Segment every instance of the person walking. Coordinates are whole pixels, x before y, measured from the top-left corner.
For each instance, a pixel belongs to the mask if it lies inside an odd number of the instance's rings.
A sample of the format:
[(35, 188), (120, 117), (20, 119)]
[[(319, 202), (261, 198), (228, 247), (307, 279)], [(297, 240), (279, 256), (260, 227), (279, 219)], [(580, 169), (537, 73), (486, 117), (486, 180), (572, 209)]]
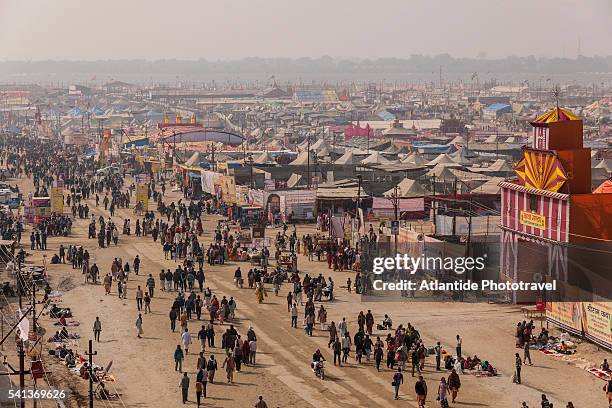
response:
[(121, 290), (122, 297), (123, 299), (127, 299), (127, 278), (123, 280), (120, 283), (122, 289)]
[(415, 373), (415, 367), (417, 372), (420, 376), (421, 372), (419, 361), (419, 358), (418, 349), (414, 348), (411, 354), (412, 373), (412, 377), (414, 377)]
[(442, 349), (441, 344), (438, 340), (434, 349), (436, 365), (436, 371), (440, 371), (441, 369), (441, 353)]
[(197, 407), (200, 407), (202, 395), (206, 399), (206, 390), (207, 374), (205, 368), (200, 368), (196, 375), (196, 383), (195, 387), (196, 393), (196, 399)]
[(241, 371), (242, 357), (242, 350), (239, 335), (233, 350), (235, 363), (236, 363), (236, 371), (239, 372)]
[(203, 352), (200, 352), (196, 363), (196, 370), (206, 369), (206, 364), (207, 362)]
[(99, 319), (99, 317), (96, 317), (96, 319), (94, 322), (93, 326), (94, 338), (96, 342), (100, 342), (100, 335), (102, 328), (101, 322)]
[(344, 338), (347, 331), (347, 327), (346, 318), (343, 317), (342, 319), (343, 320), (338, 323), (338, 327), (339, 333), (340, 338)]
[(257, 403), (253, 406), (256, 408), (268, 408), (267, 403), (263, 400), (263, 396), (259, 396), (258, 399)]
[(178, 314), (175, 308), (172, 308), (169, 313), (170, 325), (172, 332), (175, 332), (176, 328), (176, 323), (178, 316)]
[(227, 354), (227, 356), (223, 363), (222, 367), (226, 369), (226, 375), (228, 383), (232, 383), (233, 381), (233, 375), (236, 368), (236, 363), (234, 358), (231, 352)]
[(203, 367), (198, 370), (196, 377), (196, 381), (201, 384), (201, 394), (205, 399), (207, 396), (207, 391), (208, 373), (206, 367)]
[(141, 311), (143, 306), (143, 302), (144, 294), (142, 288), (141, 290), (141, 286), (138, 286), (136, 292), (137, 311)]
[(334, 361), (334, 365), (336, 365), (336, 359), (338, 362), (339, 367), (341, 367), (341, 362), (342, 356), (341, 358), (342, 345), (339, 339), (337, 337), (334, 341), (332, 348), (333, 348)]
[(140, 264), (140, 260), (139, 255), (136, 255), (136, 256), (133, 262), (133, 268), (136, 275), (140, 274), (139, 273)]
[(529, 365), (533, 365), (532, 362), (530, 355), (530, 345), (529, 341), (525, 341), (524, 346), (524, 350), (523, 348), (524, 353), (523, 358), (523, 364), (526, 364), (527, 360), (529, 360)]
[(516, 369), (515, 376), (515, 380), (517, 384), (521, 384), (521, 377), (522, 361), (520, 357), (519, 353), (515, 353), (515, 365)]
[(395, 392), (394, 397), (395, 401), (399, 399), (399, 391), (400, 387), (403, 383), (403, 375), (401, 371), (402, 371), (400, 367), (398, 367), (397, 372), (394, 374), (392, 384), (394, 387)]
[(427, 386), (426, 382), (423, 377), (424, 376), (420, 376), (419, 375), (418, 380), (415, 384), (415, 392), (416, 394), (417, 404), (419, 408), (423, 408), (425, 407), (427, 392)]
[(604, 384), (603, 390), (605, 393), (608, 400), (608, 403), (611, 408), (612, 406), (612, 380), (608, 380), (607, 384), (605, 386)]
[(381, 372), (380, 371), (380, 367), (384, 354), (383, 348), (382, 348), (381, 344), (377, 344), (374, 351), (374, 357), (377, 371)]
[(150, 309), (151, 302), (151, 298), (148, 293), (145, 293), (144, 296), (144, 310), (145, 314), (150, 313), (151, 313), (151, 307)]
[(186, 354), (190, 353), (188, 351), (189, 347), (192, 342), (191, 335), (186, 327), (185, 329), (181, 336), (182, 344)]
[(209, 361), (208, 359), (207, 367), (208, 377), (208, 381), (212, 384), (214, 383), (214, 379), (215, 373), (218, 368), (218, 365), (216, 359), (215, 361), (214, 355), (211, 355)]
[(204, 352), (206, 348), (207, 332), (207, 331), (204, 325), (202, 325), (200, 330), (197, 335), (197, 337), (198, 341), (199, 339), (201, 352)]
[(313, 328), (315, 320), (315, 318), (313, 314), (308, 314), (305, 319), (306, 323), (305, 331), (307, 335), (312, 337), (313, 335)]
[(293, 328), (297, 328), (298, 314), (298, 310), (297, 305), (295, 302), (291, 308), (291, 327)]
[(255, 365), (256, 363), (257, 343), (255, 339), (254, 339), (249, 342), (249, 364), (251, 365)]
[(329, 335), (328, 349), (334, 343), (337, 337), (337, 329), (334, 321), (332, 321), (328, 329)]
[(461, 384), (460, 378), (458, 374), (455, 369), (452, 369), (451, 373), (448, 378), (447, 383), (448, 389), (450, 390), (452, 403), (455, 403)]
[(350, 336), (348, 332), (346, 332), (341, 342), (343, 354), (342, 357), (342, 362), (347, 363), (347, 362), (349, 355), (351, 345), (351, 341)]
[(459, 334), (457, 334), (456, 337), (456, 349), (457, 357), (458, 361), (461, 357), (462, 349), (462, 340)]
[(143, 323), (142, 316), (143, 315), (139, 314), (137, 319), (135, 323), (135, 326), (137, 330), (137, 336), (138, 338), (142, 338), (143, 331), (142, 326)]
[(103, 282), (103, 283), (105, 290), (105, 295), (109, 295), (111, 292), (112, 280), (112, 276), (109, 274), (108, 274), (104, 277)]
[(437, 399), (439, 401), (440, 405), (441, 408), (448, 408), (449, 404), (448, 403), (448, 398), (447, 396), (448, 392), (448, 388), (446, 380), (443, 376), (439, 383)]
[(190, 380), (186, 371), (183, 375), (179, 384), (180, 389), (181, 387), (182, 395), (182, 403), (184, 404), (189, 401), (188, 400), (188, 394), (190, 382)]
[(177, 371), (181, 372), (182, 370), (182, 363), (184, 359), (184, 355), (183, 350), (182, 350), (180, 345), (177, 345), (176, 349), (174, 353), (175, 367), (175, 371)]
[(151, 298), (154, 297), (155, 280), (152, 276), (152, 274), (149, 274), (149, 276), (147, 279), (146, 284), (148, 291), (149, 295)]

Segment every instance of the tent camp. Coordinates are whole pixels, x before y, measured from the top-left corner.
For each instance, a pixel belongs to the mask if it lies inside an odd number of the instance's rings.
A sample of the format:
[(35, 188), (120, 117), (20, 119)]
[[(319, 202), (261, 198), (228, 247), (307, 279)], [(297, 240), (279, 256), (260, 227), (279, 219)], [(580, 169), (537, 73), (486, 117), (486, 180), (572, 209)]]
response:
[[(305, 151), (303, 151), (296, 157), (297, 158), (290, 163), (288, 164), (292, 165), (307, 165), (309, 160), (309, 153)], [(316, 156), (314, 152), (310, 150), (310, 162), (312, 165), (315, 161)]]
[(355, 164), (359, 163), (360, 160), (354, 156), (353, 152), (349, 150), (347, 150), (342, 156), (335, 161), (335, 164), (340, 165), (346, 165)]
[(302, 174), (292, 173), (287, 182), (287, 187), (291, 189), (291, 188), (295, 188), (302, 185), (306, 185), (305, 179)]
[(413, 153), (407, 156), (403, 159), (402, 158), (401, 163), (406, 164), (406, 163), (411, 164), (419, 165), (420, 166), (425, 165), (429, 162), (419, 154), (415, 152), (413, 152)]
[(316, 191), (316, 196), (318, 200), (338, 200), (355, 199), (359, 195), (362, 197), (368, 197), (362, 187), (360, 189), (358, 182), (353, 180), (344, 179), (329, 183), (319, 184)]
[(253, 161), (253, 163), (258, 164), (262, 164), (275, 163), (274, 158), (267, 152), (265, 152), (261, 154)]
[(361, 161), (361, 164), (383, 164), (390, 163), (391, 161), (387, 159), (379, 152), (375, 151), (367, 157)]
[(494, 177), (477, 187), (470, 191), (475, 194), (501, 194), (501, 188), (499, 185), (500, 182), (504, 181), (504, 178), (500, 177)]
[[(402, 198), (422, 197), (429, 194), (429, 191), (422, 187), (420, 183), (413, 179), (405, 178), (397, 185), (398, 191), (398, 196)], [(393, 196), (395, 193), (395, 187), (384, 193), (384, 196), (389, 197)]]
[(443, 153), (437, 156), (437, 157), (426, 164), (428, 166), (433, 167), (437, 165), (437, 164), (452, 163), (456, 163), (453, 159), (452, 157), (445, 153)]

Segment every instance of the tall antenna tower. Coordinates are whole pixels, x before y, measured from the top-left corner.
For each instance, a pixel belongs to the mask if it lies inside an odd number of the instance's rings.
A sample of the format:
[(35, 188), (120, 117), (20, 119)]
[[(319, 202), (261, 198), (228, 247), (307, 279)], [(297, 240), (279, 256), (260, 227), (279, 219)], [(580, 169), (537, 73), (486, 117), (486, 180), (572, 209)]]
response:
[(553, 88), (552, 94), (555, 100), (555, 105), (558, 110), (559, 107), (559, 102), (561, 91), (558, 85)]

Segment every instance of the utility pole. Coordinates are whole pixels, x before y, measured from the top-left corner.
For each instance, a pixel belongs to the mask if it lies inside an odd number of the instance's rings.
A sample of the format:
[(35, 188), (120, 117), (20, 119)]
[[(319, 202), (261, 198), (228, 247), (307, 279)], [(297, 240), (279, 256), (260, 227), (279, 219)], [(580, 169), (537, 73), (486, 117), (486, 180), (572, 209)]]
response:
[(310, 135), (308, 135), (307, 138), (307, 188), (310, 189), (311, 187), (311, 182), (310, 163)]
[[(399, 213), (398, 209), (399, 205), (399, 197), (398, 188), (397, 184), (394, 188), (394, 218), (397, 223), (399, 223)], [(397, 257), (398, 251), (398, 240), (399, 230), (398, 232), (395, 236), (395, 254)]]
[[(32, 306), (31, 304), (32, 316), (32, 331), (36, 337), (35, 344), (39, 341), (37, 334), (38, 333), (36, 319), (37, 321), (36, 310), (36, 283), (32, 281), (31, 294), (31, 298)], [(33, 400), (33, 407), (36, 408), (37, 404), (36, 401), (36, 397)], [(36, 391), (36, 378), (34, 375), (34, 391)], [(42, 356), (39, 357), (42, 359)], [(42, 346), (41, 351), (42, 353)]]
[[(332, 161), (332, 174), (334, 174), (335, 166), (335, 162), (336, 158), (335, 154), (336, 136), (336, 132), (335, 130), (332, 134), (332, 151), (331, 155)], [(334, 176), (334, 180), (335, 182), (335, 178)]]
[[(0, 375), (19, 375), (19, 400), (20, 408), (25, 408), (25, 399), (22, 398), (25, 385), (25, 374), (30, 373), (30, 369), (26, 372), (24, 369), (25, 361), (25, 353), (23, 349), (23, 341), (20, 336), (17, 343), (17, 347), (19, 362), (19, 371), (15, 370), (6, 360), (6, 355), (3, 364), (9, 368), (12, 372), (0, 373)], [(19, 286), (18, 287), (19, 310), (20, 314), (16, 322), (6, 335), (3, 336), (0, 344), (3, 344), (11, 334), (20, 324), (30, 311), (31, 307), (24, 313), (22, 309), (23, 305), (22, 296)], [(18, 263), (17, 279), (21, 278), (21, 264)]]
[[(456, 212), (453, 212), (452, 227), (452, 235), (455, 236), (456, 234)], [(455, 204), (457, 199), (457, 178), (455, 177), (453, 188), (454, 192), (454, 200), (453, 204)]]
[(471, 232), (472, 234), (472, 197), (470, 193), (469, 202), (468, 225), (468, 233), (466, 241), (466, 257), (470, 257)]
[[(361, 220), (359, 216), (359, 213), (361, 196), (362, 174), (357, 174), (358, 185), (357, 198), (355, 214), (356, 224), (358, 226), (357, 233), (358, 231), (358, 236), (360, 239), (360, 235), (359, 233), (362, 226), (361, 224)], [(357, 248), (358, 240), (355, 244), (356, 249)]]
[[(397, 185), (396, 185), (391, 196), (391, 200), (393, 205), (394, 213), (394, 221), (392, 221), (391, 230), (391, 234), (395, 236), (394, 245), (394, 257), (397, 258), (398, 254), (398, 246), (399, 224), (399, 213), (398, 209), (400, 200), (398, 191), (399, 189)], [(403, 279), (405, 271), (397, 268), (395, 272), (398, 279)], [(402, 296), (405, 296), (405, 291), (402, 291)]]
[(94, 403), (93, 380), (93, 355), (97, 355), (97, 351), (93, 351), (93, 342), (90, 338), (88, 345), (88, 352), (84, 354), (86, 354), (89, 358), (89, 408), (94, 408)]
[(431, 203), (433, 216), (432, 217), (433, 219), (434, 233), (435, 235), (436, 229), (436, 219), (437, 213), (436, 192), (436, 178), (434, 174), (432, 178), (433, 182), (433, 192), (432, 201)]
[(395, 231), (392, 231), (393, 235), (395, 235), (394, 250), (396, 256), (398, 253), (398, 246), (399, 224), (399, 203), (400, 199), (398, 191), (398, 187), (397, 184), (394, 188), (394, 191), (391, 197), (392, 202), (394, 210), (394, 222), (398, 225), (398, 230), (396, 234)]
[[(20, 393), (24, 391), (25, 385), (25, 354), (24, 350), (23, 341), (20, 334), (18, 349), (19, 365), (19, 373)], [(17, 288), (18, 294), (19, 309), (21, 314), (20, 318), (26, 314), (23, 311), (23, 307), (22, 294), (23, 286), (21, 283), (23, 279), (21, 272), (21, 263), (19, 263), (17, 275), (17, 280), (19, 284)], [(21, 394), (20, 397), (20, 408), (25, 408), (25, 400)]]
[(250, 153), (247, 159), (250, 169), (250, 188), (253, 189), (253, 159), (251, 154)]
[(211, 154), (211, 170), (216, 171), (215, 151), (215, 146), (213, 143), (211, 146), (210, 144)]
[(357, 197), (356, 210), (356, 217), (360, 216), (359, 215), (360, 201), (361, 197), (360, 196), (362, 181), (362, 175), (360, 174), (357, 175), (358, 185)]

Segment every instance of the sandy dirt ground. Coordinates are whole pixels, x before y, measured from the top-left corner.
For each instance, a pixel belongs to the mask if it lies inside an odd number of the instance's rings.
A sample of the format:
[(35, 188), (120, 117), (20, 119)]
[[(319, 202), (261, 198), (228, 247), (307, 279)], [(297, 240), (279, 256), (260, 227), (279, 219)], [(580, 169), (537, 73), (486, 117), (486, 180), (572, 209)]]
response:
[[(232, 279), (234, 270), (239, 266), (246, 273), (249, 264), (231, 262), (221, 266), (205, 266), (206, 283), (218, 297), (233, 296), (237, 302), (236, 319), (225, 324), (233, 324), (243, 336), (251, 325), (258, 336), (258, 363), (236, 374), (232, 385), (224, 381), (224, 371), (220, 368), (215, 383), (208, 385), (208, 394), (203, 407), (252, 407), (262, 394), (270, 407), (416, 407), (413, 378), (407, 373), (398, 401), (394, 401), (391, 384), (393, 372), (385, 368), (378, 374), (371, 361), (357, 365), (352, 354), (348, 365), (338, 368), (332, 364), (332, 353), (327, 347), (328, 333), (317, 329), (312, 337), (308, 337), (302, 328), (291, 329), (285, 297), (291, 286), (284, 284), (277, 298), (270, 289), (264, 303), (259, 305), (252, 290), (235, 288)], [(172, 333), (169, 326), (168, 311), (177, 292), (163, 292), (157, 287), (152, 303), (152, 314), (143, 315), (144, 338), (137, 338), (134, 324), (138, 314), (134, 295), (137, 284), (143, 287), (149, 272), (157, 280), (160, 269), (175, 268), (175, 261), (165, 260), (159, 243), (154, 243), (150, 237), (120, 236), (118, 246), (99, 250), (96, 240), (87, 240), (87, 220), (77, 220), (69, 238), (50, 238), (46, 254), (50, 258), (60, 245), (83, 245), (100, 268), (102, 276), (110, 271), (110, 264), (115, 257), (131, 262), (137, 253), (142, 260), (140, 276), (130, 275), (127, 300), (118, 299), (115, 284), (111, 295), (105, 296), (102, 285), (86, 285), (80, 272), (69, 265), (49, 265), (49, 275), (53, 286), (64, 292), (62, 304), (71, 308), (81, 325), (73, 330), (81, 335), (77, 351), (85, 353), (95, 317), (99, 315), (103, 328), (100, 343), (95, 343), (96, 363), (105, 366), (112, 360), (111, 372), (116, 379), (114, 385), (122, 400), (111, 402), (96, 401), (96, 407), (166, 407), (181, 406), (179, 383), (180, 374), (174, 371), (173, 352), (180, 339), (180, 332)], [(491, 304), (383, 302), (363, 302), (360, 296), (340, 288), (353, 273), (329, 271), (325, 262), (311, 262), (300, 256), (299, 270), (314, 275), (332, 276), (336, 284), (336, 302), (323, 302), (328, 312), (328, 322), (347, 318), (350, 333), (355, 330), (358, 311), (371, 309), (378, 323), (387, 312), (396, 324), (412, 323), (429, 346), (440, 340), (448, 350), (453, 350), (455, 334), (463, 337), (463, 353), (486, 359), (499, 369), (500, 375), (493, 378), (480, 378), (470, 375), (463, 375), (457, 407), (519, 407), (522, 401), (527, 401), (530, 407), (539, 406), (540, 394), (545, 392), (558, 408), (570, 401), (577, 407), (606, 407), (602, 381), (570, 363), (532, 351), (534, 366), (523, 366), (523, 385), (513, 384), (510, 379), (514, 369), (514, 327), (523, 317), (518, 307)], [(87, 383), (48, 356), (45, 360), (51, 385), (68, 390), (69, 396), (64, 402), (66, 406), (87, 407)], [(428, 358), (424, 374), (429, 388), (428, 407), (439, 406), (435, 399), (438, 381), (444, 373), (436, 372), (433, 358)], [(327, 360), (325, 381), (315, 378), (310, 368), (311, 354), (319, 347)], [(195, 399), (194, 382), (198, 345), (194, 344), (183, 365), (192, 379), (189, 397), (192, 406)], [(597, 363), (610, 354), (585, 343), (578, 346), (579, 355)], [(208, 244), (218, 216), (206, 216), (204, 240)], [(131, 210), (119, 210), (112, 219), (121, 227), (124, 218), (136, 219)], [(34, 253), (26, 259), (28, 263), (41, 264), (42, 251), (27, 251)], [(50, 335), (54, 332), (53, 321), (44, 315), (41, 322)], [(212, 352), (218, 360), (223, 361), (223, 349), (213, 348), (206, 351), (207, 358)], [(13, 344), (4, 349), (12, 365), (16, 362)], [(193, 319), (189, 323), (190, 332), (197, 333), (201, 323)], [(95, 214), (110, 215), (90, 201)], [(31, 188), (29, 180), (19, 180), (22, 189)], [(175, 192), (166, 195), (166, 201), (179, 199)], [(58, 406), (54, 402), (46, 401), (37, 406)], [(28, 245), (29, 229), (24, 233), (23, 244)], [(221, 327), (217, 327), (216, 343), (220, 343)], [(297, 227), (300, 235), (312, 226)], [(377, 333), (384, 339), (386, 332)]]

